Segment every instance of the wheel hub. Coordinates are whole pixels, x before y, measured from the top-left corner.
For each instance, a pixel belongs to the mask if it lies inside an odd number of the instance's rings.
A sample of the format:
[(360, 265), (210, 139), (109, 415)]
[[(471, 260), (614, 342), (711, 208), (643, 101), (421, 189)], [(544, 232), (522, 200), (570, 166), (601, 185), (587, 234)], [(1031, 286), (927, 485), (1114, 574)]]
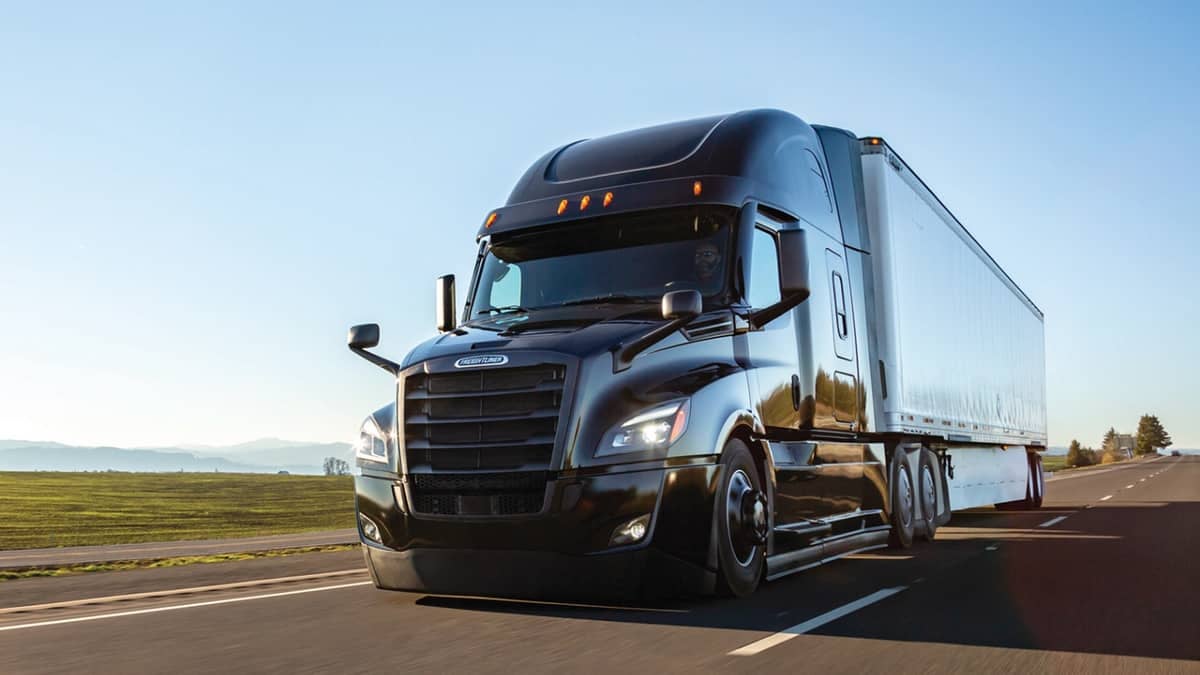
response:
[(748, 475), (741, 468), (731, 476), (726, 497), (727, 528), (733, 552), (739, 563), (744, 566), (749, 565), (753, 558), (755, 548), (766, 542), (768, 526), (767, 506), (765, 497), (762, 492), (755, 488)]

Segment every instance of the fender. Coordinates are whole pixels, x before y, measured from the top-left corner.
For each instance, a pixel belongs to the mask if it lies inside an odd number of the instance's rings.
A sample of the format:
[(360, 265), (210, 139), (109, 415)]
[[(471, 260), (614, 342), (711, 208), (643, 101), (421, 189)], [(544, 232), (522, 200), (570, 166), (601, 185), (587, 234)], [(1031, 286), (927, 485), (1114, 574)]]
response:
[[(774, 529), (774, 520), (775, 469), (769, 447), (765, 439), (765, 427), (756, 411), (744, 407), (732, 412), (721, 427), (718, 446), (722, 448), (740, 427), (750, 431), (750, 445), (758, 444), (764, 456), (764, 486), (767, 492), (768, 514), (768, 532)], [(705, 564), (709, 570), (716, 571), (718, 567), (717, 556), (717, 521), (719, 510), (714, 502), (713, 515), (710, 527), (708, 553)], [(768, 555), (773, 547), (773, 535), (768, 541)], [(724, 480), (723, 468), (718, 474), (718, 484)], [(720, 498), (719, 493), (714, 493), (714, 501)]]

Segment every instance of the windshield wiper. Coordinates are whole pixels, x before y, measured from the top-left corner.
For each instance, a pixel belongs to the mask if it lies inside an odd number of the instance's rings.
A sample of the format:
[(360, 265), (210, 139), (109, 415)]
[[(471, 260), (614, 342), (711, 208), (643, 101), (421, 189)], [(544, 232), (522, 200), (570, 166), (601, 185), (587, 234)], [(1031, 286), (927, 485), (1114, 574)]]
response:
[(480, 311), (489, 315), (496, 314), (519, 314), (528, 313), (530, 310), (524, 307), (517, 305), (508, 305), (510, 306), (491, 307)]
[(643, 296), (635, 296), (620, 294), (608, 294), (610, 295), (596, 296), (563, 302), (560, 306), (569, 306), (593, 304), (619, 304), (650, 303), (654, 300)]

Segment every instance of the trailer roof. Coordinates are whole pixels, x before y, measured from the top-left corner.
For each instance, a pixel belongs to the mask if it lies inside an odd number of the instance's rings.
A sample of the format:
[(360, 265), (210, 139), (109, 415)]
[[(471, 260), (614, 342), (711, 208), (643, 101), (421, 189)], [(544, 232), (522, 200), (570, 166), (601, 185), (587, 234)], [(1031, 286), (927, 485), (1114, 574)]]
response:
[(863, 154), (874, 153), (884, 154), (889, 160), (898, 163), (903, 170), (913, 177), (922, 189), (987, 259), (1008, 285), (1014, 290), (1037, 312), (1038, 316), (1044, 318), (1044, 313), (1031, 298), (1004, 269), (970, 231), (944, 203), (937, 195), (886, 140), (877, 136), (867, 136), (859, 139), (863, 146)]

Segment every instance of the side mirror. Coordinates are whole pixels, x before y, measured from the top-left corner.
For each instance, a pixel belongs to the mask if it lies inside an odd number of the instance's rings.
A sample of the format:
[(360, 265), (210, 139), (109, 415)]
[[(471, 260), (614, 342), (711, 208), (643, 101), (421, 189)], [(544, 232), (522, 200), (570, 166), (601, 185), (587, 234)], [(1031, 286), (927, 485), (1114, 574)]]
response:
[(442, 332), (448, 332), (454, 330), (457, 326), (457, 321), (455, 315), (455, 276), (451, 274), (438, 277), (436, 289), (436, 311), (437, 329)]
[(667, 320), (690, 319), (702, 313), (702, 296), (697, 290), (679, 290), (666, 293), (662, 296), (661, 305), (662, 317)]
[(807, 250), (804, 230), (784, 230), (779, 233), (780, 259), (780, 287), (781, 297), (780, 301), (752, 313), (748, 318), (753, 327), (760, 328), (807, 300), (811, 293), (809, 283)]
[(380, 330), (378, 324), (367, 324), (355, 325), (350, 328), (347, 340), (348, 346), (352, 349), (366, 349), (374, 347), (378, 345), (380, 338)]
[(395, 375), (399, 374), (400, 366), (396, 363), (366, 350), (378, 345), (380, 338), (380, 329), (378, 325), (372, 323), (352, 326), (349, 331), (347, 341), (349, 349), (357, 355), (371, 363)]
[(781, 296), (785, 299), (794, 299), (799, 296), (798, 301), (802, 301), (810, 295), (811, 290), (809, 285), (808, 260), (804, 230), (784, 230), (779, 233), (780, 255), (781, 266), (780, 275)]

